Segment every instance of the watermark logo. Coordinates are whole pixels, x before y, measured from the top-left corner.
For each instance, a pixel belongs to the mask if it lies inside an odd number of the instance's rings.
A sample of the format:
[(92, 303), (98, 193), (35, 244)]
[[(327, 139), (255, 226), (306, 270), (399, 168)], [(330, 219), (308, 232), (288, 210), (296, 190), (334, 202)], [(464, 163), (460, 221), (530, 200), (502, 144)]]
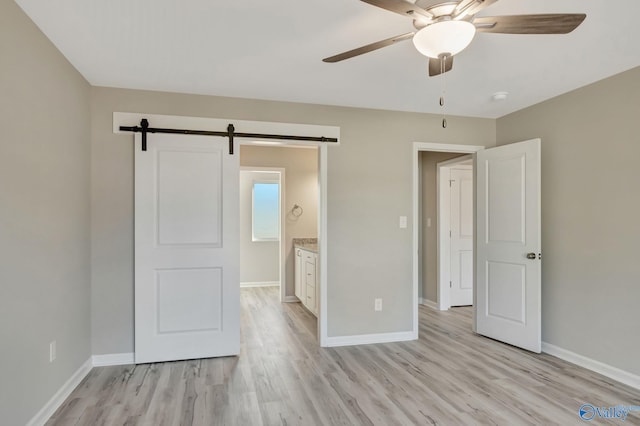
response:
[(579, 409), (578, 413), (581, 419), (586, 421), (590, 421), (596, 418), (607, 419), (617, 419), (625, 421), (630, 411), (640, 411), (640, 406), (632, 406), (619, 405), (607, 407), (600, 407), (589, 404), (583, 404)]

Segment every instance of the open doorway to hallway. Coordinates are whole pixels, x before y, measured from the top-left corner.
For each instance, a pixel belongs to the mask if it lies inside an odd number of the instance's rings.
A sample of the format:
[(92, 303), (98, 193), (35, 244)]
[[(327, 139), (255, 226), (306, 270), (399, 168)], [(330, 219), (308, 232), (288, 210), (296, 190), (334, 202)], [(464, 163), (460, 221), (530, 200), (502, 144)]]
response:
[[(320, 198), (319, 193), (319, 151), (317, 147), (277, 145), (263, 145), (255, 143), (240, 145), (240, 164), (242, 168), (240, 182), (241, 249), (240, 258), (241, 296), (243, 309), (247, 305), (245, 301), (276, 297), (280, 302), (299, 303), (301, 311), (317, 327), (317, 316), (321, 314), (319, 308), (319, 256), (317, 248), (319, 229)], [(310, 255), (313, 262), (297, 262), (306, 254)], [(304, 294), (299, 291), (304, 282)], [(264, 305), (251, 303), (255, 307)]]
[(444, 152), (422, 151), (418, 155), (420, 188), (419, 194), (419, 299), (420, 303), (444, 311), (454, 306), (473, 306), (473, 217), (473, 160), (471, 155), (457, 152)]

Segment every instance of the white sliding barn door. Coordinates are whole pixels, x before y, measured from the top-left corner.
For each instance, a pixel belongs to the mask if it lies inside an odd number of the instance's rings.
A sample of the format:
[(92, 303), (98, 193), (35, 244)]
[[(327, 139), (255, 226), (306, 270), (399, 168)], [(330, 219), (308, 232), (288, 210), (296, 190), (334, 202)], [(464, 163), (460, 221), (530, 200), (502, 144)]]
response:
[(479, 151), (477, 155), (477, 248), (476, 252), (477, 286), (476, 329), (478, 333), (537, 353), (541, 352), (541, 287), (540, 140), (536, 139)]
[(141, 151), (141, 136), (136, 133), (135, 146), (135, 363), (141, 363), (235, 355), (239, 353), (240, 334), (239, 275), (239, 233), (238, 216), (239, 154), (229, 155), (227, 139), (189, 135), (149, 134), (148, 139), (148, 151)]

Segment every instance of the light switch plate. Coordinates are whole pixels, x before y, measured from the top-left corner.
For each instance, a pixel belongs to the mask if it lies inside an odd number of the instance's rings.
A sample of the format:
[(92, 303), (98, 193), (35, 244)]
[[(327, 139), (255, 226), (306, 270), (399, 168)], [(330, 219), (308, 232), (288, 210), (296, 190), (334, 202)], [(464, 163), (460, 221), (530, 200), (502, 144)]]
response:
[(375, 299), (374, 300), (374, 310), (377, 311), (382, 311), (382, 300), (381, 298), (377, 298)]
[(407, 216), (400, 216), (399, 219), (399, 227), (402, 228), (407, 228)]

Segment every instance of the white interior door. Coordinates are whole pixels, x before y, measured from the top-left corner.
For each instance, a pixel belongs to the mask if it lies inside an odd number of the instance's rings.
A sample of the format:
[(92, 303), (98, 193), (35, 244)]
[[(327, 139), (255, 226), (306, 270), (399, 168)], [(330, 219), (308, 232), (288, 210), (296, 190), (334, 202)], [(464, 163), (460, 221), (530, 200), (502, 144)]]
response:
[(450, 247), (451, 252), (450, 259), (450, 306), (467, 306), (473, 304), (473, 175), (472, 166), (456, 166), (450, 169), (450, 190), (451, 194), (450, 219), (450, 228), (451, 232)]
[(226, 139), (200, 136), (154, 134), (148, 136), (148, 151), (141, 151), (141, 136), (136, 134), (135, 163), (135, 363), (141, 363), (234, 355), (239, 353), (240, 334), (239, 271), (239, 190), (239, 156), (228, 154), (228, 143)]
[(540, 190), (540, 140), (536, 139), (479, 151), (477, 155), (477, 239), (476, 262), (477, 268), (476, 331), (481, 334), (537, 353), (541, 352), (541, 279)]

